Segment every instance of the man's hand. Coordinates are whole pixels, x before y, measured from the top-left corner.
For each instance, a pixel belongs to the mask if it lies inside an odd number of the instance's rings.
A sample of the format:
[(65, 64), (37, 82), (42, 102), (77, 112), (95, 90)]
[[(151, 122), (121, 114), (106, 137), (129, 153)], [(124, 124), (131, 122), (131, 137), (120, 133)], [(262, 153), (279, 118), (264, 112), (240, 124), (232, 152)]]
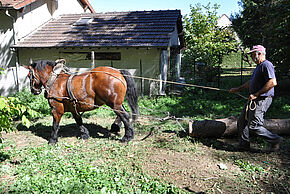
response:
[(234, 88), (232, 88), (228, 91), (231, 93), (235, 93), (239, 92), (244, 89), (247, 88), (249, 88), (250, 82), (250, 80), (248, 81), (242, 85), (238, 87)]
[(259, 97), (254, 94), (250, 94), (249, 99), (249, 101), (251, 101), (257, 98), (257, 97)]
[(231, 93), (235, 93), (239, 92), (239, 88), (232, 88), (228, 91)]

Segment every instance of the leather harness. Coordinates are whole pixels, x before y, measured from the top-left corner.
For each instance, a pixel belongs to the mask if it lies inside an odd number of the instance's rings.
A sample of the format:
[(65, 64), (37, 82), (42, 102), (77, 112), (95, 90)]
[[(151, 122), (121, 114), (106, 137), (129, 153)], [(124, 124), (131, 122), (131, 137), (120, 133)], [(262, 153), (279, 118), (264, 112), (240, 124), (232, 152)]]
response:
[(62, 72), (63, 72), (70, 75), (67, 82), (67, 91), (69, 96), (69, 100), (73, 102), (73, 105), (76, 112), (79, 116), (79, 114), (76, 107), (77, 100), (74, 95), (71, 88), (73, 76), (74, 78), (75, 74), (72, 74), (69, 69), (65, 66), (65, 62), (66, 63), (64, 59), (55, 60), (56, 64), (53, 69), (53, 70), (50, 75), (47, 83), (45, 88), (49, 97), (49, 91), (52, 86), (54, 83), (58, 75)]
[[(80, 115), (77, 110), (76, 105), (76, 104), (78, 101), (76, 97), (74, 95), (71, 88), (72, 84), (72, 80), (73, 78), (76, 74), (71, 73), (69, 69), (69, 68), (66, 67), (66, 63), (65, 59), (59, 59), (55, 61), (56, 64), (53, 69), (50, 75), (47, 83), (45, 89), (48, 95), (49, 96), (50, 96), (49, 93), (50, 89), (54, 83), (58, 75), (62, 72), (63, 72), (70, 75), (67, 82), (67, 91), (69, 96), (69, 100), (74, 103), (73, 104), (76, 114)], [(124, 82), (124, 81), (112, 74), (107, 72), (103, 72), (112, 76), (120, 81), (123, 85), (127, 85)], [(55, 97), (51, 96), (51, 97), (56, 98), (58, 97)]]

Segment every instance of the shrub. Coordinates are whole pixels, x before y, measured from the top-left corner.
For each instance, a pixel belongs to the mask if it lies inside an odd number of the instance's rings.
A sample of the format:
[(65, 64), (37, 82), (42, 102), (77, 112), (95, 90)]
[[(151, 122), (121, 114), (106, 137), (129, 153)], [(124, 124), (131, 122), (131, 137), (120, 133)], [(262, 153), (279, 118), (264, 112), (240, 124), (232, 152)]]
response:
[(29, 127), (31, 123), (28, 119), (29, 118), (34, 118), (38, 116), (39, 114), (35, 111), (21, 104), (21, 102), (18, 98), (14, 97), (10, 97), (8, 98), (4, 97), (0, 97), (0, 132), (4, 131), (5, 132), (9, 132), (15, 129), (14, 121), (19, 120), (21, 120), (22, 124), (27, 127)]
[(33, 110), (41, 114), (41, 116), (48, 115), (51, 113), (51, 110), (49, 105), (43, 94), (37, 95), (33, 95), (29, 90), (25, 89), (23, 91), (19, 92), (17, 92), (14, 96), (21, 100), (21, 104), (28, 107)]

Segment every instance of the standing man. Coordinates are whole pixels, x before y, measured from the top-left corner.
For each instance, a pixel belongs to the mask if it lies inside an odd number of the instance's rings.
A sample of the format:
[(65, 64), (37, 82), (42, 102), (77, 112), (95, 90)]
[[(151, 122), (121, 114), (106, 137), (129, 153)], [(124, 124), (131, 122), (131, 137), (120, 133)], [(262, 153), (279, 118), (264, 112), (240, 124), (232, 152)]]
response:
[(274, 134), (269, 131), (263, 126), (264, 122), (264, 115), (270, 106), (272, 102), (272, 98), (274, 95), (274, 88), (277, 84), (275, 73), (273, 65), (270, 61), (266, 60), (266, 49), (261, 45), (257, 45), (247, 54), (250, 54), (252, 59), (257, 65), (252, 75), (251, 79), (239, 87), (230, 89), (230, 93), (235, 93), (247, 88), (249, 88), (250, 94), (248, 101), (244, 107), (240, 115), (237, 125), (239, 133), (239, 143), (236, 148), (239, 150), (244, 151), (250, 150), (250, 146), (249, 131), (253, 132), (260, 136), (264, 137), (271, 145), (272, 151), (276, 151), (279, 149), (280, 143), (282, 139), (278, 134)]

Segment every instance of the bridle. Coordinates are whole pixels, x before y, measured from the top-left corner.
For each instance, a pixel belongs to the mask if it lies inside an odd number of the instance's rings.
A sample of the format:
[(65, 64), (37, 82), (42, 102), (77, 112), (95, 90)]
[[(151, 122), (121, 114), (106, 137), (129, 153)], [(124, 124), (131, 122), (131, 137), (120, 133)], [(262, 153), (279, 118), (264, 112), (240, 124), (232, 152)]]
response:
[(37, 95), (41, 93), (42, 91), (42, 87), (38, 88), (34, 88), (36, 87), (34, 86), (35, 82), (41, 83), (40, 82), (40, 81), (35, 75), (33, 68), (31, 68), (29, 69), (30, 75), (30, 86), (31, 90), (32, 90), (36, 91), (34, 93)]
[[(39, 79), (35, 76), (34, 70), (33, 68), (29, 68), (30, 76), (30, 89), (34, 91), (33, 93), (37, 95), (41, 93), (43, 88), (48, 92), (48, 94), (50, 89), (57, 77), (61, 72), (62, 71), (68, 74), (72, 74), (68, 71), (70, 70), (65, 66), (65, 62), (66, 63), (64, 59), (59, 59), (55, 61), (56, 63), (56, 64), (53, 68), (52, 72), (50, 74), (47, 82), (46, 85), (43, 85)], [(35, 86), (35, 81), (36, 82), (42, 85), (41, 86), (38, 90)]]

